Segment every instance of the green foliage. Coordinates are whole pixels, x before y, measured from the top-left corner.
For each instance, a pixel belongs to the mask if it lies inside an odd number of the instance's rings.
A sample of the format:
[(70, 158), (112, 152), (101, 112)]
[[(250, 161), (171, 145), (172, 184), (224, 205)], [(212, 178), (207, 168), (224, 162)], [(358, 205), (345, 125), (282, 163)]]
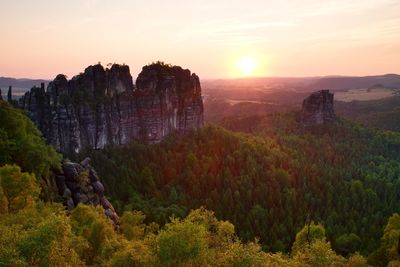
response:
[(344, 266), (346, 260), (342, 257), (337, 255), (331, 248), (329, 243), (321, 239), (317, 239), (311, 243), (311, 245), (301, 249), (295, 254), (294, 259), (296, 261), (302, 263), (303, 266), (313, 266), (317, 267), (318, 266), (322, 267), (327, 266)]
[(125, 211), (121, 218), (121, 222), (120, 226), (122, 234), (129, 240), (136, 240), (143, 239), (145, 235), (150, 233), (154, 233), (158, 230), (159, 226), (155, 223), (151, 223), (148, 225), (144, 224), (145, 216), (143, 212), (137, 211)]
[(292, 254), (295, 254), (294, 255), (299, 251), (304, 248), (309, 247), (317, 240), (324, 241), (326, 240), (325, 231), (324, 227), (320, 224), (315, 224), (313, 223), (309, 225), (305, 225), (301, 230), (301, 231), (296, 234), (296, 238), (293, 244), (292, 249)]
[(73, 233), (84, 238), (88, 242), (89, 246), (84, 250), (82, 255), (86, 263), (91, 264), (97, 263), (98, 264), (102, 263), (103, 259), (108, 257), (118, 250), (120, 245), (119, 243), (111, 222), (104, 214), (103, 208), (99, 207), (95, 208), (91, 206), (80, 204), (71, 212), (71, 224)]
[(27, 231), (25, 236), (18, 244), (18, 249), (20, 252), (22, 257), (31, 265), (47, 266), (54, 265), (58, 263), (62, 263), (66, 266), (70, 264), (82, 264), (75, 250), (78, 247), (74, 239), (71, 230), (71, 228), (64, 214), (59, 216), (50, 216), (35, 226), (34, 228)]
[(11, 213), (3, 214), (0, 218), (0, 266), (82, 266), (83, 262), (79, 259), (78, 252), (87, 244), (81, 239), (73, 235), (71, 229), (69, 219), (66, 215), (62, 207), (58, 205), (44, 205), (39, 202), (36, 206), (26, 207)]
[(353, 254), (348, 260), (348, 262), (346, 266), (353, 267), (365, 267), (370, 266), (367, 261), (368, 260), (361, 255), (359, 254)]
[[(182, 67), (166, 63), (162, 61), (155, 61), (157, 62), (153, 62), (143, 67), (143, 71), (150, 70), (155, 70), (160, 78), (167, 75), (172, 75), (179, 76), (179, 74), (183, 71)], [(189, 73), (190, 73), (188, 69), (187, 71)]]
[(313, 242), (310, 247), (306, 246), (299, 249), (295, 256), (291, 258), (280, 253), (274, 254), (263, 252), (258, 242), (243, 243), (236, 237), (233, 225), (226, 221), (221, 221), (216, 218), (214, 213), (203, 208), (191, 211), (184, 219), (173, 218), (157, 234), (151, 224), (145, 224), (146, 217), (140, 212), (125, 212), (121, 219), (121, 234), (117, 233), (112, 227), (110, 220), (105, 217), (103, 210), (91, 206), (79, 205), (69, 216), (61, 205), (38, 202), (32, 205), (4, 214), (0, 218), (0, 266), (153, 266), (233, 266), (237, 267), (264, 266), (323, 266), (323, 264), (334, 266), (339, 262), (344, 266), (366, 266), (356, 264), (366, 262), (361, 256), (354, 256), (347, 261), (333, 252), (330, 248), (328, 243), (319, 243), (319, 239)]
[(201, 265), (204, 256), (205, 256), (207, 248), (207, 242), (206, 237), (207, 233), (205, 228), (203, 225), (190, 222), (183, 222), (177, 219), (173, 219), (171, 223), (167, 224), (157, 237), (158, 262), (159, 262), (161, 266), (176, 266), (188, 264), (189, 265)]
[(24, 208), (33, 206), (39, 194), (39, 188), (35, 180), (35, 176), (27, 173), (22, 173), (20, 167), (13, 165), (6, 165), (0, 168), (0, 214), (2, 213), (15, 212)]
[(381, 240), (381, 248), (380, 248), (385, 258), (386, 262), (393, 261), (400, 261), (400, 216), (397, 212), (390, 217), (388, 222), (385, 228), (383, 236)]
[(127, 267), (125, 266), (139, 267), (156, 266), (156, 260), (154, 255), (153, 255), (149, 245), (145, 242), (140, 240), (134, 240), (136, 241), (124, 242), (121, 247), (112, 257), (109, 263), (110, 266), (115, 267)]
[[(399, 215), (394, 214), (389, 221), (383, 234), (382, 230), (388, 216), (399, 211), (400, 201), (400, 135), (396, 133), (371, 130), (342, 120), (332, 126), (318, 126), (304, 129), (296, 119), (296, 114), (276, 115), (250, 123), (252, 133), (235, 133), (212, 125), (185, 135), (170, 136), (160, 143), (151, 145), (135, 142), (125, 147), (110, 147), (100, 151), (85, 151), (80, 157), (91, 156), (92, 163), (103, 179), (116, 207), (122, 212), (120, 234), (116, 232), (101, 208), (80, 205), (69, 214), (59, 205), (37, 201), (39, 186), (35, 176), (46, 178), (51, 168), (57, 168), (59, 157), (49, 146), (45, 145), (39, 133), (23, 113), (0, 101), (0, 165), (6, 165), (0, 168), (0, 266), (81, 266), (85, 265), (118, 266), (366, 266), (365, 258), (357, 254), (351, 255), (355, 250), (365, 254), (376, 251), (370, 258), (371, 263), (396, 265), (399, 261)], [(337, 255), (327, 240), (334, 241), (334, 248), (349, 259)], [(292, 246), (291, 254), (264, 252), (270, 250), (288, 252)], [(303, 227), (309, 219), (320, 222), (315, 224)], [(381, 245), (377, 251), (378, 241), (382, 234)], [(174, 71), (168, 65), (166, 71)]]
[(264, 249), (276, 251), (289, 251), (297, 231), (310, 219), (323, 223), (326, 227), (327, 238), (334, 243), (343, 234), (353, 233), (361, 239), (361, 245), (356, 249), (366, 255), (378, 247), (385, 219), (398, 210), (400, 186), (398, 179), (400, 172), (400, 134), (371, 130), (342, 120), (334, 125), (313, 127), (306, 129), (297, 121), (296, 114), (276, 114), (253, 122), (252, 133), (233, 132), (214, 126), (208, 126), (200, 130), (183, 135), (170, 136), (158, 144), (146, 145), (136, 141), (124, 147), (108, 147), (101, 151), (89, 150), (83, 152), (79, 158), (91, 157), (94, 166), (103, 179), (109, 194), (118, 210), (142, 210), (148, 221), (154, 221), (161, 225), (167, 223), (170, 216), (184, 217), (189, 210), (203, 206), (215, 212), (217, 218), (228, 220), (237, 227), (239, 237), (246, 242), (258, 238)]
[(346, 256), (359, 250), (359, 249), (361, 245), (361, 239), (356, 234), (352, 233), (350, 234), (344, 234), (338, 237), (335, 241), (335, 250), (341, 254), (345, 256)]
[(362, 124), (368, 127), (371, 127), (400, 132), (400, 110), (399, 106), (400, 102), (400, 96), (394, 96), (377, 100), (365, 101), (353, 101), (349, 103), (343, 102), (335, 102), (336, 110), (339, 115), (357, 122)]
[(48, 175), (50, 168), (58, 168), (60, 163), (60, 157), (51, 146), (46, 145), (39, 131), (22, 111), (14, 108), (4, 101), (0, 101), (0, 165), (11, 163), (17, 164), (24, 171), (33, 173), (38, 177), (44, 177)]

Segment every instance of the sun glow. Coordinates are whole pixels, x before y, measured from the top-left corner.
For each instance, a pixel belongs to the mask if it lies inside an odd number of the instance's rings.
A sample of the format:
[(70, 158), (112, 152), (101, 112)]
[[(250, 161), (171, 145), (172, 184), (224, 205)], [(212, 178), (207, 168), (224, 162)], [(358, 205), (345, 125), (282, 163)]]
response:
[(239, 59), (236, 66), (240, 75), (243, 76), (250, 76), (254, 75), (256, 69), (258, 64), (257, 63), (256, 59), (252, 57), (243, 57)]

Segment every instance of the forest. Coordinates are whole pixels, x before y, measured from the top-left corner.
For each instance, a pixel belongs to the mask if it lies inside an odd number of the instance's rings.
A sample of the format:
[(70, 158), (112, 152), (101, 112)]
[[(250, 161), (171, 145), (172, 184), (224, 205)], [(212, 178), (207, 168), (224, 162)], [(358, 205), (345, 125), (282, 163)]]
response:
[(103, 150), (86, 149), (78, 155), (69, 155), (70, 159), (79, 160), (88, 156), (105, 185), (107, 195), (120, 215), (121, 227), (117, 232), (99, 207), (81, 205), (69, 212), (52, 197), (52, 178), (64, 158), (46, 143), (40, 133), (24, 113), (0, 100), (0, 266), (369, 266), (399, 266), (400, 212), (400, 133), (366, 128), (356, 123), (341, 119), (335, 124), (305, 128), (301, 126), (296, 112), (258, 117), (225, 120), (223, 125), (209, 125), (197, 131), (169, 136), (159, 143), (150, 145), (136, 140), (124, 147), (107, 147)]

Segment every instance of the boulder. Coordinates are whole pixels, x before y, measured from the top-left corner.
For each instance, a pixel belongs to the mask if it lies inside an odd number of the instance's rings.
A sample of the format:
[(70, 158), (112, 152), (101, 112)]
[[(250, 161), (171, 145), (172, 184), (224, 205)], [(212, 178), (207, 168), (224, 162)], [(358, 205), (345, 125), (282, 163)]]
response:
[(110, 210), (115, 211), (112, 205), (108, 200), (107, 198), (103, 196), (100, 200), (100, 202), (104, 209), (112, 209)]
[(104, 188), (103, 184), (99, 181), (95, 181), (97, 182), (92, 183), (93, 188), (95, 193), (96, 193), (100, 196), (102, 197), (104, 194)]
[(89, 175), (90, 181), (93, 182), (99, 181), (99, 177), (98, 177), (96, 172), (92, 169), (91, 168)]
[(71, 210), (75, 208), (75, 206), (73, 201), (70, 197), (65, 203), (65, 207), (66, 206), (68, 210)]
[(70, 192), (77, 192), (81, 189), (80, 188), (79, 184), (73, 181), (66, 181), (65, 183), (67, 187), (72, 191)]
[(66, 162), (62, 164), (63, 171), (67, 181), (77, 181), (78, 179), (78, 173), (75, 167), (75, 164), (70, 162)]
[(65, 188), (63, 192), (62, 198), (63, 197), (64, 199), (68, 199), (71, 198), (72, 193), (71, 192), (69, 188)]
[(87, 195), (85, 194), (81, 194), (80, 197), (80, 201), (85, 204), (88, 204), (89, 203), (89, 199)]
[(105, 215), (110, 218), (114, 217), (113, 216), (113, 211), (110, 209), (106, 209), (105, 211)]
[(56, 175), (55, 179), (58, 190), (60, 195), (62, 195), (66, 188), (65, 180), (65, 176), (61, 175)]
[(75, 192), (77, 193), (74, 193), (73, 198), (74, 204), (77, 205), (81, 202), (81, 194), (79, 192)]
[(91, 158), (87, 157), (80, 163), (81, 165), (82, 166), (87, 169), (87, 168), (91, 167), (90, 166), (89, 162), (90, 164), (90, 159)]

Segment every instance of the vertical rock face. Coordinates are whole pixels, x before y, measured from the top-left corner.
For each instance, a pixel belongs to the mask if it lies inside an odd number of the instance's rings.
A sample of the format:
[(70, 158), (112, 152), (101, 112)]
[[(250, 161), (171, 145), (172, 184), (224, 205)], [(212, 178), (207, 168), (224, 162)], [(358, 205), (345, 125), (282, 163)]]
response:
[(7, 101), (10, 102), (12, 101), (12, 86), (9, 86), (7, 97)]
[(137, 100), (139, 113), (137, 115), (142, 123), (141, 128), (146, 138), (152, 141), (156, 141), (175, 130), (184, 131), (190, 129), (202, 127), (203, 123), (203, 108), (200, 83), (197, 75), (191, 74), (189, 70), (183, 70), (181, 67), (156, 64), (144, 67), (142, 71), (137, 78), (135, 94)]
[(330, 93), (329, 90), (321, 90), (313, 93), (303, 101), (302, 110), (302, 120), (305, 125), (310, 125), (330, 123), (336, 121), (336, 117), (334, 111), (333, 105), (334, 97), (333, 93)]
[(155, 142), (159, 141), (166, 135), (174, 131), (182, 132), (203, 126), (203, 106), (199, 78), (188, 70), (175, 66), (166, 65), (159, 63), (143, 67), (142, 71), (137, 78), (136, 88), (134, 87), (128, 66), (115, 64), (110, 68), (104, 69), (100, 64), (87, 67), (85, 71), (68, 81), (65, 76), (60, 74), (50, 83), (45, 91), (44, 86), (33, 88), (20, 99), (20, 106), (27, 110), (31, 118), (35, 122), (50, 144), (54, 145), (60, 151), (70, 153), (78, 152), (82, 147), (102, 148), (108, 144), (125, 144), (135, 138)]

